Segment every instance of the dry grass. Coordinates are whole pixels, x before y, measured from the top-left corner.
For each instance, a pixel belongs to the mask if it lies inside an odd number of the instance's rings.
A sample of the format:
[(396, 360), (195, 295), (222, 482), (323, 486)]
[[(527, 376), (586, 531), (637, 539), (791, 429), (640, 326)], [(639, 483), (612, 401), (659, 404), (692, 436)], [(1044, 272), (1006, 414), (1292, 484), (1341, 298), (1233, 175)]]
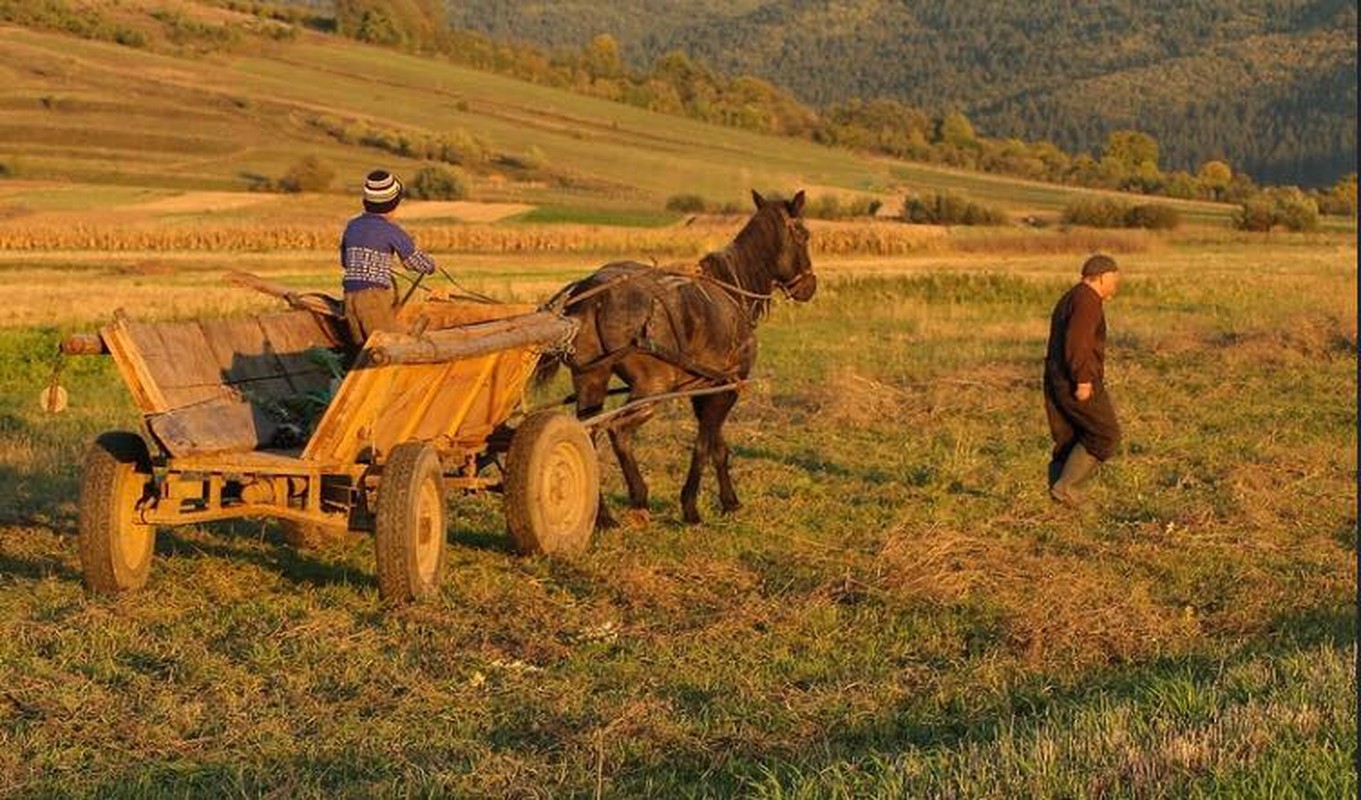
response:
[[(147, 591), (132, 598), (89, 599), (79, 586), (72, 536), (81, 447), (95, 432), (138, 422), (105, 359), (70, 360), (71, 411), (53, 420), (32, 408), (56, 333), (32, 327), (39, 314), (58, 329), (108, 318), (107, 298), (125, 300), (135, 315), (177, 314), (167, 303), (273, 302), (216, 284), (222, 259), (304, 288), (333, 286), (331, 254), (4, 254), (0, 271), (22, 324), (0, 329), (0, 398), (0, 583), (0, 767), (13, 791), (34, 794), (516, 795), (719, 796), (1343, 796), (1353, 793), (1355, 565), (1355, 260), (1333, 240), (1184, 245), (1176, 238), (1122, 256), (1126, 288), (1111, 308), (1111, 383), (1127, 432), (1126, 450), (1099, 475), (1093, 510), (1071, 513), (1047, 502), (1041, 475), (1047, 451), (1036, 367), (1051, 302), (1072, 280), (1082, 254), (925, 252), (903, 257), (819, 258), (820, 294), (806, 306), (780, 302), (762, 329), (759, 370), (727, 427), (743, 511), (718, 518), (706, 479), (703, 526), (681, 527), (676, 499), (694, 429), (687, 408), (669, 405), (639, 436), (638, 451), (653, 488), (652, 525), (607, 533), (580, 559), (522, 559), (507, 553), (495, 499), (457, 501), (448, 579), (435, 603), (394, 613), (378, 605), (369, 540), (357, 533), (332, 551), (300, 555), (280, 545), (274, 527), (246, 523), (167, 531)], [(588, 269), (601, 257), (545, 254), (452, 256), (443, 262), (477, 288), (535, 298)], [(606, 499), (622, 503), (619, 472), (607, 460)]]

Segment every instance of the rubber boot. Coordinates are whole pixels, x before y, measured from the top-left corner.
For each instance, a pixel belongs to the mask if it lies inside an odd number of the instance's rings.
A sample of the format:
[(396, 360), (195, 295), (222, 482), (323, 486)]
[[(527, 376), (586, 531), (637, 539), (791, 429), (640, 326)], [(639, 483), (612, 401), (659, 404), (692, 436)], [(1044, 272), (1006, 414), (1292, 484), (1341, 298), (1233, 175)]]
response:
[(1079, 489), (1080, 485), (1087, 480), (1099, 465), (1099, 461), (1088, 452), (1082, 444), (1078, 443), (1072, 448), (1059, 477), (1050, 490), (1051, 497), (1056, 501), (1071, 506), (1077, 505), (1083, 497)]

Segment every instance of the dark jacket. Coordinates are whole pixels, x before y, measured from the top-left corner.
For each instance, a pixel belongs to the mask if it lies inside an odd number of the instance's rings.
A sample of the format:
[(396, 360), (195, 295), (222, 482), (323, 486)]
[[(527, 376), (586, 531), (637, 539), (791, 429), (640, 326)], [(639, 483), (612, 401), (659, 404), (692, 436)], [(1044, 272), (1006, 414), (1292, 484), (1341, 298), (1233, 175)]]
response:
[(1073, 384), (1086, 383), (1099, 383), (1103, 380), (1106, 331), (1102, 299), (1097, 291), (1084, 282), (1080, 282), (1061, 298), (1053, 311), (1046, 358), (1046, 373), (1052, 377), (1062, 379)]

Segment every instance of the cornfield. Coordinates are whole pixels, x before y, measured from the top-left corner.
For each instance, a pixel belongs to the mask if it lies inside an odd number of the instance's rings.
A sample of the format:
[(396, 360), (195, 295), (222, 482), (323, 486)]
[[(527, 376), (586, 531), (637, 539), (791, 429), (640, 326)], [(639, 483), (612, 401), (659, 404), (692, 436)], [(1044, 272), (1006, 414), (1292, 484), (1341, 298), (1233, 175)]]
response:
[[(340, 227), (313, 223), (269, 225), (250, 223), (178, 226), (92, 222), (22, 224), (17, 220), (0, 223), (0, 250), (19, 251), (149, 252), (256, 252), (329, 250), (336, 246)], [(589, 254), (649, 256), (671, 258), (693, 257), (724, 246), (736, 232), (737, 224), (713, 223), (655, 229), (640, 229), (579, 225), (492, 225), (470, 224), (414, 225), (410, 229), (421, 247), (429, 251), (486, 254)], [(1138, 252), (1147, 250), (1157, 237), (1143, 232), (1109, 231), (1033, 231), (1001, 229), (958, 231), (950, 228), (885, 222), (835, 223), (811, 222), (813, 255), (834, 256), (892, 256), (952, 252), (1022, 252), (1035, 253), (1085, 251)]]

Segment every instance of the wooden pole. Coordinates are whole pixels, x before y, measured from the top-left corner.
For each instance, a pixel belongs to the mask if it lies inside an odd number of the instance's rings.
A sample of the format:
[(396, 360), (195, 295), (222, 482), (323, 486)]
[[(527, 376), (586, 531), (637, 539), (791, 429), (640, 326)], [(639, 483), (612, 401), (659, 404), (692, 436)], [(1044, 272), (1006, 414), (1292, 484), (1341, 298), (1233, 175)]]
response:
[(535, 312), (505, 319), (429, 332), (420, 337), (389, 333), (377, 334), (369, 349), (370, 362), (379, 366), (395, 364), (429, 364), (475, 357), (505, 350), (565, 343), (575, 334), (577, 322), (549, 312)]

